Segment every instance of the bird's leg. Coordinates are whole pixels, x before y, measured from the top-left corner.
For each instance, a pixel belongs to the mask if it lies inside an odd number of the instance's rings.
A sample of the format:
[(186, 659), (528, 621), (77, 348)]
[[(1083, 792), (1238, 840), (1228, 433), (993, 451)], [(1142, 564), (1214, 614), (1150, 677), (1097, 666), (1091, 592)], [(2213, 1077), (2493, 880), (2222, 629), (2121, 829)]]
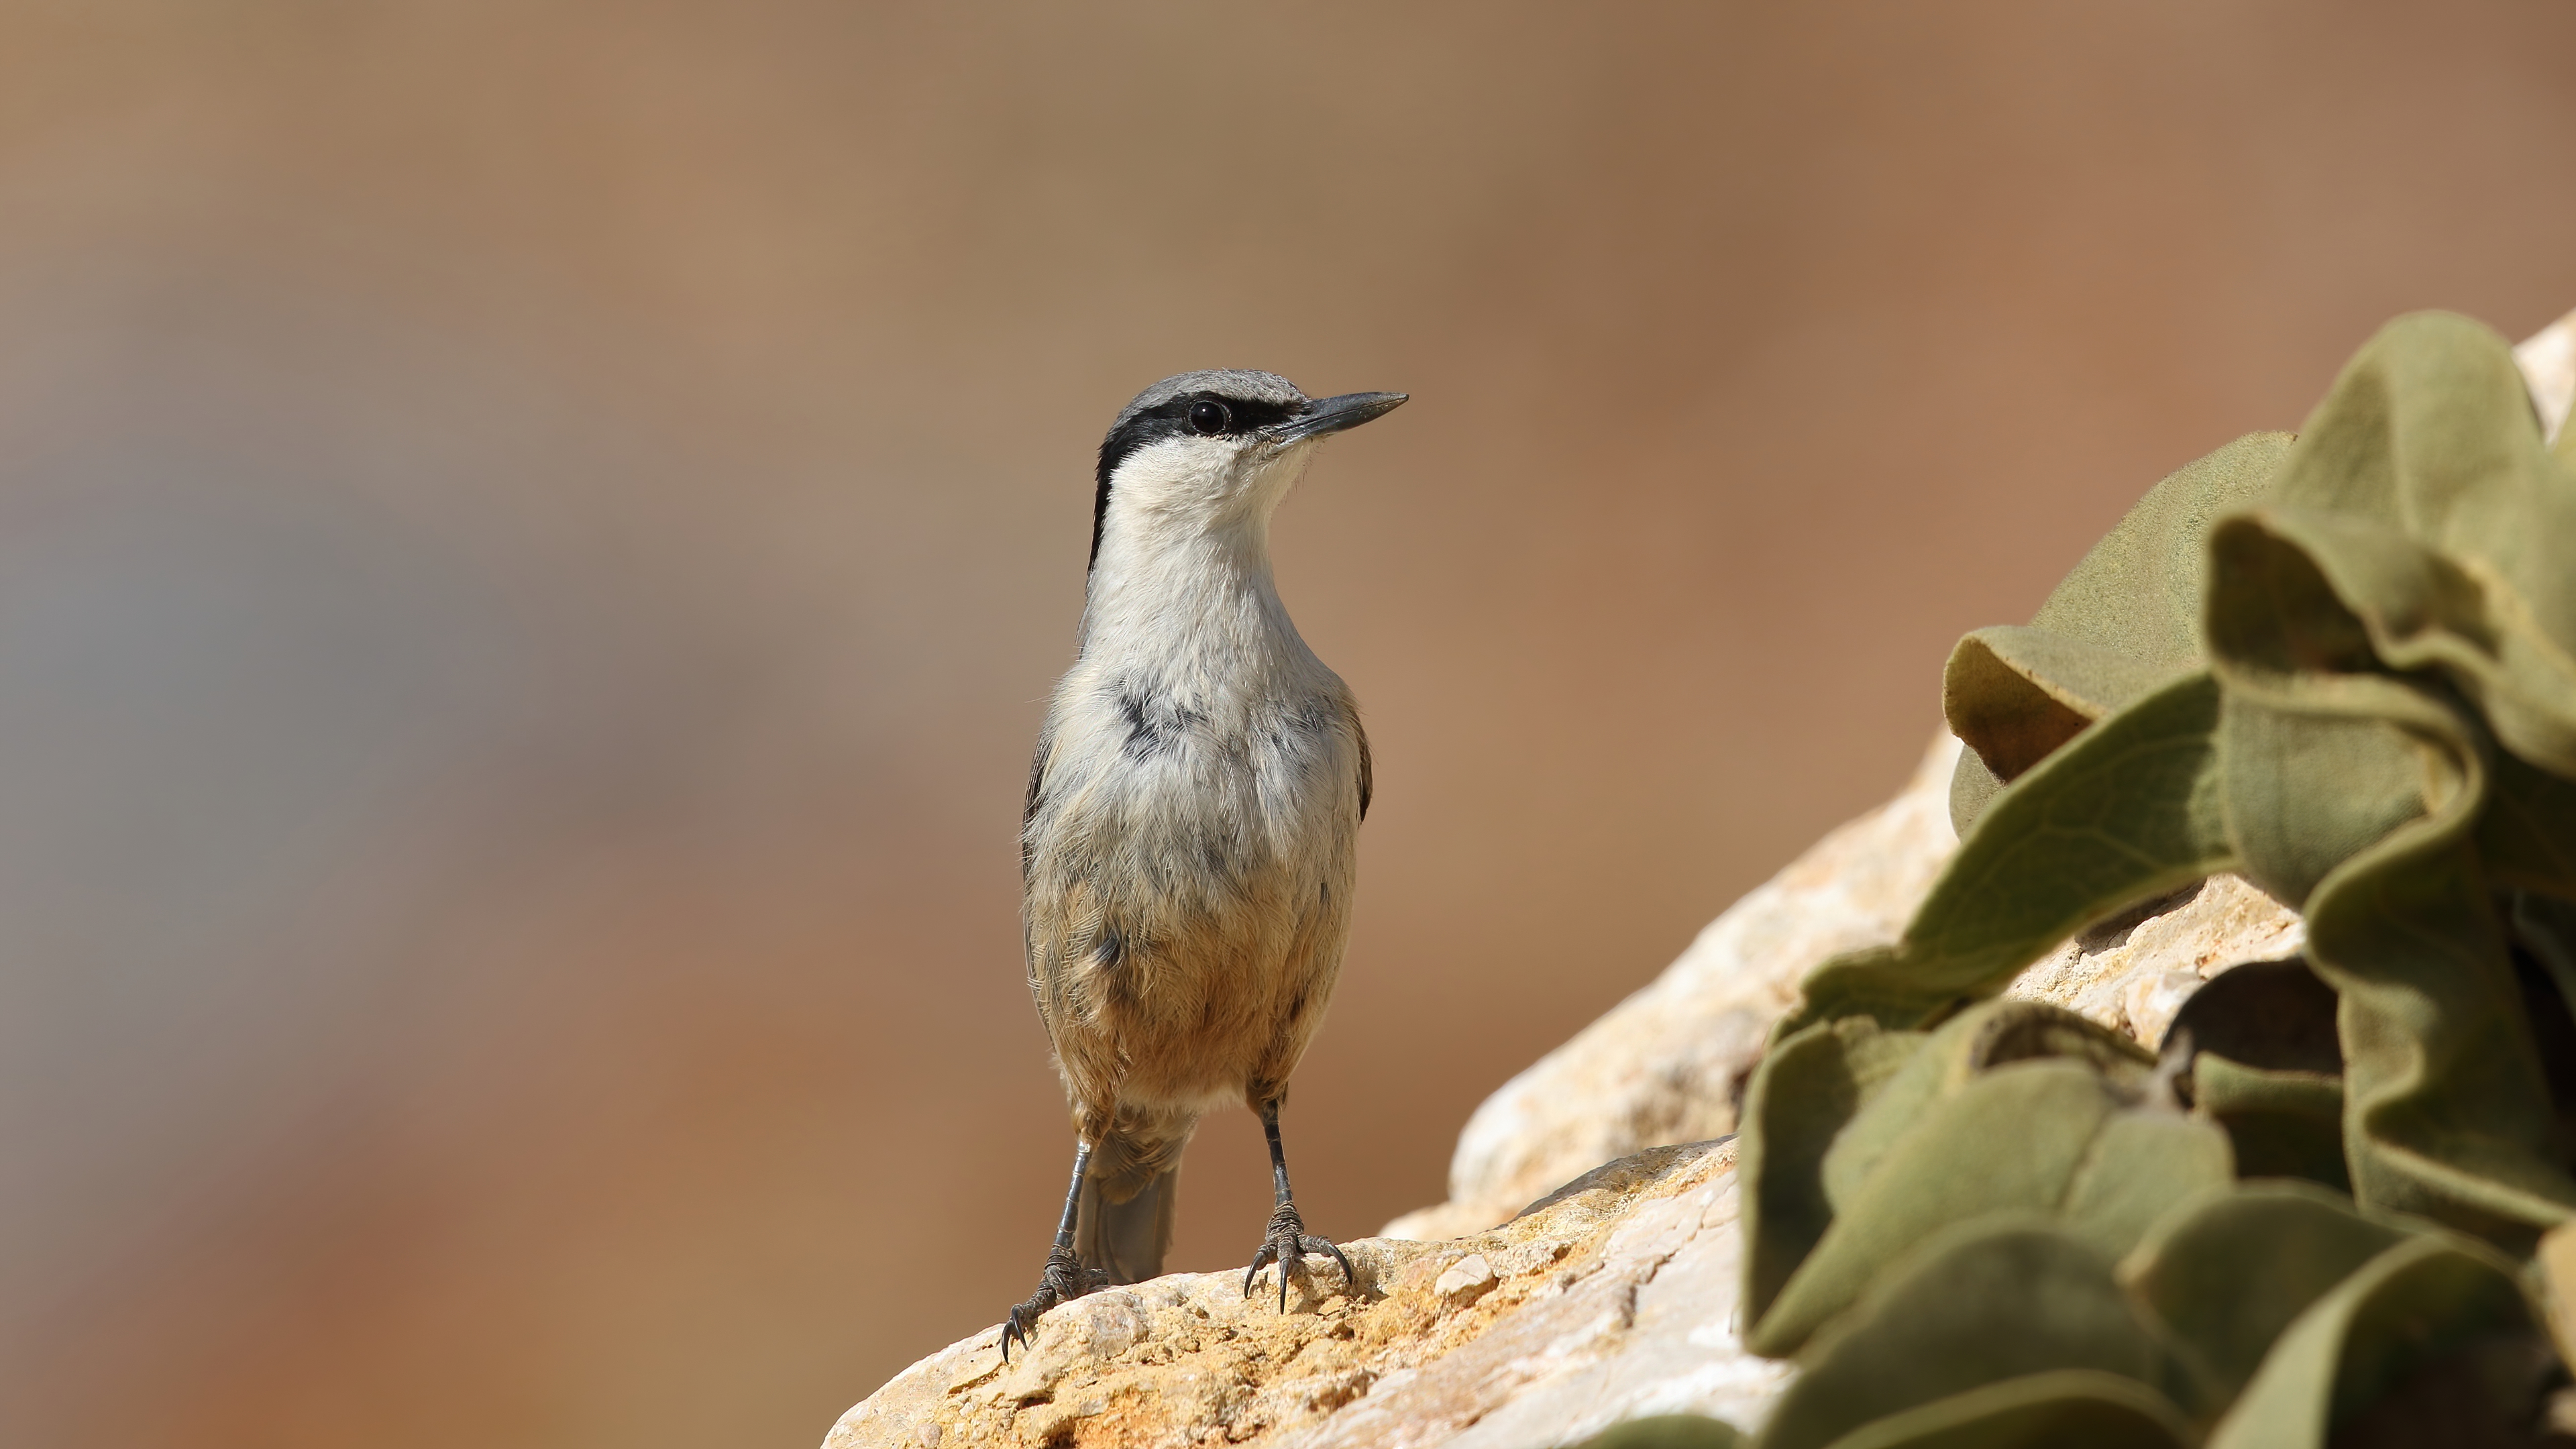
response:
[(1357, 1279), (1344, 1252), (1330, 1240), (1305, 1234), (1302, 1219), (1294, 1203), (1278, 1125), (1278, 1103), (1275, 1099), (1258, 1105), (1268, 1142), (1274, 1178), (1275, 1207), (1264, 1242), (1256, 1251), (1245, 1279), (1244, 1293), (1248, 1297), (1261, 1268), (1275, 1261), (1279, 1268), (1280, 1312), (1286, 1312), (1289, 1277), (1300, 1267), (1307, 1253), (1327, 1254), (1339, 1264), (1347, 1286), (1356, 1291)]
[(1016, 1336), (1024, 1347), (1030, 1345), (1030, 1333), (1040, 1315), (1057, 1304), (1105, 1285), (1106, 1274), (1083, 1268), (1074, 1249), (1081, 1191), (1093, 1149), (1091, 1142), (1081, 1140), (1077, 1147), (1070, 1184), (1055, 1239), (1038, 1287), (1030, 1297), (1012, 1309), (1002, 1327), (1000, 1348), (1006, 1364), (1011, 1340)]

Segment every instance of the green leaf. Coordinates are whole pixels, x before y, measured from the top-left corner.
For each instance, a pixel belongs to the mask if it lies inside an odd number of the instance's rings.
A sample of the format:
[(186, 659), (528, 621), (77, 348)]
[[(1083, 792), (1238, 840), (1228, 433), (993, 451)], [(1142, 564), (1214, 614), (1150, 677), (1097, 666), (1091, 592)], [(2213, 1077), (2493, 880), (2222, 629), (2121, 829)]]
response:
[(1852, 1304), (1879, 1273), (1938, 1229), (1994, 1211), (2013, 1209), (2042, 1213), (2054, 1209), (2115, 1105), (2091, 1072), (2074, 1063), (2019, 1063), (1983, 1076), (1936, 1104), (1832, 1223), (1776, 1299), (1745, 1335), (1748, 1348), (1771, 1357), (1791, 1353), (1828, 1319)]
[(1748, 1319), (1760, 1316), (1827, 1228), (1835, 1213), (1821, 1174), (1824, 1157), (1847, 1123), (1923, 1045), (1925, 1033), (1883, 1032), (1867, 1017), (1819, 1025), (1770, 1049), (1749, 1082), (1739, 1138), (1738, 1176), (1747, 1185), (1741, 1209), (1744, 1239), (1744, 1304)]
[[(2480, 1246), (2445, 1234), (2409, 1236), (2380, 1253), (2308, 1307), (2283, 1331), (2234, 1405), (2211, 1433), (2208, 1449), (2322, 1449), (2333, 1430), (2362, 1414), (2416, 1372), (2499, 1332), (2532, 1337), (2533, 1317), (2508, 1264)], [(2499, 1418), (2517, 1406), (2493, 1405)]]
[(2344, 1052), (2346, 1157), (2364, 1207), (2429, 1215), (2519, 1250), (2576, 1210), (2576, 1186), (2554, 1144), (2555, 1117), (2494, 901), (2499, 884), (2565, 891), (2576, 868), (2576, 645), (2576, 482), (2544, 448), (2504, 341), (2469, 320), (2427, 313), (2390, 324), (2353, 360), (2288, 455), (2265, 504), (2214, 529), (2206, 625), (2212, 669), (2226, 691), (2219, 735), (2230, 832), (2249, 878), (2304, 907), (2315, 971), (2338, 991)]
[[(1747, 1347), (1772, 1357), (1792, 1353), (1897, 1263), (1943, 1229), (1997, 1213), (2044, 1214), (2108, 1253), (2125, 1250), (2171, 1203), (2229, 1179), (2232, 1163), (2224, 1133), (2171, 1111), (2137, 1107), (2149, 1087), (2152, 1059), (2123, 1037), (2042, 1002), (1989, 1002), (1947, 1023), (1848, 1108), (1790, 1121), (1754, 1114), (1747, 1130), (1767, 1212), (1776, 1143), (1790, 1160), (1815, 1163), (1799, 1180), (1806, 1195), (1798, 1217), (1765, 1217), (1747, 1222)], [(1768, 1063), (1758, 1077), (1766, 1104), (1814, 1069), (1802, 1064), (1777, 1077)], [(1809, 1064), (1823, 1051), (1823, 1034), (1793, 1043)], [(1784, 1264), (1792, 1268), (1776, 1292), (1764, 1292)], [(1834, 1133), (1820, 1153), (1816, 1137)]]
[(2191, 675), (2167, 685), (2084, 733), (1996, 797), (1941, 875), (1897, 946), (1840, 957), (1815, 970), (1803, 983), (1804, 1001), (1774, 1031), (1775, 1042), (1818, 1021), (1864, 1014), (1895, 1030), (1921, 1027), (2000, 990), (2023, 968), (2092, 921), (2226, 868), (2232, 863), (2217, 786), (2218, 689), (2206, 675)]
[(2198, 1439), (2191, 1425), (2167, 1398), (2133, 1379), (2089, 1369), (2068, 1369), (2024, 1376), (1976, 1388), (1874, 1421), (1832, 1442), (1831, 1449), (2061, 1449), (2072, 1444), (2091, 1449), (2184, 1449)]
[(2218, 1124), (2228, 1133), (2240, 1173), (2248, 1177), (2298, 1177), (2346, 1193), (2352, 1187), (2341, 1131), (2345, 1103), (2340, 1074), (2252, 1067), (2208, 1049), (2194, 1055), (2192, 1070), (2196, 1110)]
[[(2102, 1251), (2042, 1222), (1986, 1220), (1933, 1237), (1907, 1269), (1881, 1285), (1845, 1325), (1801, 1358), (1802, 1375), (1787, 1391), (1758, 1442), (1766, 1449), (1803, 1449), (1830, 1444), (1950, 1444), (2071, 1441), (1958, 1438), (1970, 1424), (2019, 1433), (2036, 1424), (2118, 1424), (2137, 1417), (2171, 1429), (2183, 1415), (2152, 1388), (2172, 1373), (2171, 1362), (2121, 1294)], [(2120, 1438), (2114, 1443), (2186, 1443), (2178, 1438)], [(2078, 1378), (2058, 1376), (2063, 1370), (2090, 1371)], [(1843, 1438), (1868, 1425), (1866, 1437)]]
[[(2465, 317), (2423, 312), (2385, 327), (2348, 365), (2282, 464), (2263, 509), (2231, 526), (2264, 528), (2309, 558), (2378, 661), (2391, 671), (2435, 671), (2475, 705), (2506, 749), (2545, 770), (2576, 780), (2576, 525), (2576, 479), (2548, 452), (2505, 339)], [(2213, 571), (2208, 627), (2213, 657), (2244, 652), (2222, 635), (2267, 627), (2293, 638), (2320, 623), (2305, 610), (2234, 610), (2222, 568)], [(2316, 666), (2276, 658), (2268, 663), (2304, 674)]]
[(2508, 754), (2495, 755), (2488, 807), (2478, 821), (2477, 842), (2482, 867), (2498, 884), (2566, 899), (2576, 899), (2576, 784), (2535, 768)]
[(2207, 533), (2217, 517), (2259, 499), (2292, 442), (2286, 433), (2242, 437), (2157, 483), (2050, 594), (2029, 625), (1980, 629), (1963, 638), (1944, 672), (1943, 705), (1951, 729), (1967, 744), (1953, 781), (1953, 819), (1963, 836), (1999, 785), (2014, 779), (2093, 722), (2114, 713), (2174, 678), (2201, 668), (2200, 619)]
[(2308, 925), (2315, 969), (2339, 991), (2345, 1059), (2345, 1147), (2356, 1195), (2367, 1209), (2427, 1215), (2526, 1254), (2541, 1232), (2576, 1213), (2576, 1180), (2567, 1176), (2554, 1141), (2555, 1113), (2489, 890), (2466, 842), (2441, 840), (2438, 820), (2408, 826), (2330, 874), (2311, 900)]
[(2244, 1388), (2284, 1329), (2311, 1304), (2406, 1234), (2399, 1227), (2362, 1218), (2347, 1197), (2304, 1182), (2260, 1182), (2210, 1194), (2170, 1213), (2121, 1263), (2117, 1275), (2143, 1310), (2167, 1330), (2168, 1340), (2205, 1386), (2206, 1402), (2224, 1406)]

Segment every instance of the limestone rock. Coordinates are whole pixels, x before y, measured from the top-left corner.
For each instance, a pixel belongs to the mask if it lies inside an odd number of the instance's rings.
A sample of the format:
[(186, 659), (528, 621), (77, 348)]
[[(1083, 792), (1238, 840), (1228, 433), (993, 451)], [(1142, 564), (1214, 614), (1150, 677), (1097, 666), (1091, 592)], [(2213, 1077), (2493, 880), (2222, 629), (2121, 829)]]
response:
[(1434, 1240), (1490, 1227), (1551, 1188), (1595, 1165), (1651, 1146), (1713, 1138), (1734, 1130), (1733, 1086), (1752, 1068), (1771, 1025), (1795, 1002), (1799, 978), (1832, 955), (1894, 940), (1957, 843), (1948, 816), (1948, 787), (1959, 744), (1944, 733), (1928, 750), (1908, 787), (1892, 802), (1838, 829), (1717, 918), (1663, 974), (1501, 1087), (1476, 1110), (1462, 1133), (1451, 1164), (1449, 1202), (1405, 1215), (1383, 1229), (1388, 1237)]
[(2049, 1001), (2076, 1011), (2154, 1048), (2187, 997), (2209, 978), (2244, 962), (2287, 958), (2305, 949), (2305, 927), (2299, 916), (2238, 877), (2225, 873), (2086, 931), (2022, 973), (2006, 991), (2007, 996)]
[(1498, 1281), (1490, 1263), (1483, 1254), (1478, 1253), (1461, 1260), (1444, 1271), (1434, 1282), (1434, 1293), (1443, 1300), (1460, 1303), (1471, 1302)]
[(2525, 378), (2546, 437), (2555, 442), (2576, 403), (2576, 312), (2571, 312), (2514, 348), (2516, 361)]
[(1498, 1230), (1442, 1245), (1373, 1239), (1344, 1245), (1362, 1281), (1346, 1294), (1327, 1269), (1321, 1299), (1296, 1291), (1285, 1315), (1268, 1292), (1245, 1298), (1239, 1273), (1179, 1275), (1090, 1295), (1044, 1315), (1029, 1350), (1004, 1367), (991, 1329), (916, 1363), (842, 1418), (825, 1449), (905, 1449), (967, 1445), (1163, 1446), (1258, 1441), (1307, 1449), (1452, 1444), (1541, 1449), (1639, 1414), (1687, 1409), (1755, 1423), (1792, 1371), (1746, 1354), (1734, 1337), (1738, 1208), (1730, 1144), (1662, 1148), (1598, 1170)]

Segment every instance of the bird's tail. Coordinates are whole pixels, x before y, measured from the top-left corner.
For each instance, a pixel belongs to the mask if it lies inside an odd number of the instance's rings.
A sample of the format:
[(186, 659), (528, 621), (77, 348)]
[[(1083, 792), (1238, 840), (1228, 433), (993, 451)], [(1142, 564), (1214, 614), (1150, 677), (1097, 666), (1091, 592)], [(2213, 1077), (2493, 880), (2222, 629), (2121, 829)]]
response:
[(1084, 1266), (1107, 1271), (1114, 1283), (1140, 1282), (1160, 1275), (1173, 1234), (1180, 1160), (1193, 1124), (1182, 1124), (1178, 1133), (1130, 1133), (1123, 1123), (1097, 1145), (1083, 1188), (1078, 1216), (1077, 1251)]

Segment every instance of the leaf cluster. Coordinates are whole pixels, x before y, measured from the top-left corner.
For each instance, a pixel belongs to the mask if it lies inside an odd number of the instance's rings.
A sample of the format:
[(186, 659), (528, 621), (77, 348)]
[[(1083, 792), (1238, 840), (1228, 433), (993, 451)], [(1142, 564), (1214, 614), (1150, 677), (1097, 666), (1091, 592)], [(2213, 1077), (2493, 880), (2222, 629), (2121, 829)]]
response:
[[(2545, 1443), (2544, 1398), (2567, 1380), (2528, 1259), (2576, 1210), (2576, 447), (2549, 448), (2503, 339), (2456, 315), (2396, 320), (2356, 355), (2299, 434), (2244, 437), (2162, 481), (2064, 580), (2029, 624), (1968, 634), (1944, 671), (1944, 713), (1967, 748), (1951, 792), (1962, 846), (1899, 942), (1816, 969), (1748, 1086), (1743, 1129), (1745, 1342), (1804, 1370), (1758, 1441), (1768, 1449), (2044, 1444), (2294, 1446), (2371, 1442)], [(2054, 1006), (1999, 998), (2016, 973), (2083, 928), (2226, 870), (2239, 873), (2306, 917), (2306, 958), (2228, 970), (2190, 1002), (2160, 1056)]]

